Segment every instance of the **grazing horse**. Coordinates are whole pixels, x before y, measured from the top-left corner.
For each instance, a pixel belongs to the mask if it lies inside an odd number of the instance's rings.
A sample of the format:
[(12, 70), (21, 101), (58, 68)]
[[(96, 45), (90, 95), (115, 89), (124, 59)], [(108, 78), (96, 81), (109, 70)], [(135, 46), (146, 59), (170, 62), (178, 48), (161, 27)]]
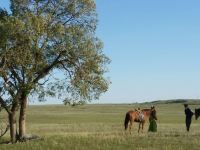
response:
[(141, 111), (135, 110), (131, 110), (126, 113), (124, 124), (125, 128), (126, 131), (129, 126), (129, 130), (131, 134), (131, 129), (133, 122), (135, 122), (139, 123), (138, 133), (140, 132), (141, 124), (142, 126), (142, 133), (143, 131), (144, 125), (147, 120), (150, 116), (156, 119), (157, 119), (156, 114), (156, 110), (154, 109), (142, 109)]
[(200, 108), (196, 109), (195, 110), (195, 119), (197, 120), (200, 115)]

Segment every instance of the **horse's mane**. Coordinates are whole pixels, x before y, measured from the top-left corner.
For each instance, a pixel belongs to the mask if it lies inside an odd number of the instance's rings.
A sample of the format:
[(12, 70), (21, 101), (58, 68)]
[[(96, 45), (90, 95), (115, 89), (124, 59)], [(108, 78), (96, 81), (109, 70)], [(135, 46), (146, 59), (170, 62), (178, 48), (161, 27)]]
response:
[(148, 108), (144, 108), (144, 109), (141, 110), (147, 111), (152, 110)]
[[(145, 114), (147, 114), (145, 115), (149, 117), (151, 115), (152, 109), (144, 108), (146, 109), (142, 109), (142, 112)], [(155, 111), (155, 110), (154, 109), (154, 111)]]
[[(143, 108), (145, 109), (141, 109), (142, 112), (146, 114), (150, 114), (150, 113), (152, 110), (148, 108)], [(135, 110), (131, 110), (126, 113), (131, 113), (139, 111), (136, 109)]]
[(146, 109), (142, 109), (142, 111), (151, 111), (151, 109), (145, 108)]

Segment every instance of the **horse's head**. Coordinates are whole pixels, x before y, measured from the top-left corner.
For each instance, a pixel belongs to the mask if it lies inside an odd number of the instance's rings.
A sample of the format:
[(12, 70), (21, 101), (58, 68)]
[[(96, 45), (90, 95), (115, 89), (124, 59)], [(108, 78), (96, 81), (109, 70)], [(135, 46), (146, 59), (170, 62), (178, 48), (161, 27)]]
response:
[(151, 117), (156, 120), (157, 120), (157, 114), (155, 108), (153, 109), (151, 109)]
[(197, 120), (200, 115), (200, 107), (199, 109), (195, 109), (195, 119)]
[(151, 107), (151, 109), (142, 109), (142, 111), (145, 116), (150, 118), (153, 119), (157, 120), (157, 114), (155, 108), (156, 107)]
[(154, 119), (157, 120), (157, 116), (155, 106), (151, 106), (150, 112), (151, 111), (150, 115), (150, 119)]

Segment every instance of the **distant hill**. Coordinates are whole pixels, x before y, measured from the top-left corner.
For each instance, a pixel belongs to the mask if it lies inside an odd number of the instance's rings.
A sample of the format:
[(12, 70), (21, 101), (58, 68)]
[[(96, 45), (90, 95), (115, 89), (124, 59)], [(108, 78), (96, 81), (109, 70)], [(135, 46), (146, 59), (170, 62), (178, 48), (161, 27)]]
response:
[(200, 99), (173, 99), (169, 100), (159, 100), (148, 102), (144, 102), (144, 104), (150, 104), (148, 103), (155, 104), (169, 104), (180, 103), (184, 104), (187, 103), (185, 104), (196, 105), (200, 105)]

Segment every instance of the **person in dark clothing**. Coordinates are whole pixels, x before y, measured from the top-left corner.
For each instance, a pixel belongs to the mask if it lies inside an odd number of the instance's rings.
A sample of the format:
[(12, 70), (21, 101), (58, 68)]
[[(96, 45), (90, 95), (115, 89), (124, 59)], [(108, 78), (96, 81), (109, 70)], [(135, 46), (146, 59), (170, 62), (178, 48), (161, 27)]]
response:
[(186, 120), (185, 120), (187, 131), (189, 132), (190, 127), (193, 114), (194, 114), (188, 106), (188, 104), (184, 104), (185, 110)]
[(149, 118), (149, 122), (150, 122), (148, 131), (151, 132), (157, 132), (157, 125), (156, 121), (157, 119), (156, 111), (154, 106), (152, 106), (151, 109), (151, 113)]

